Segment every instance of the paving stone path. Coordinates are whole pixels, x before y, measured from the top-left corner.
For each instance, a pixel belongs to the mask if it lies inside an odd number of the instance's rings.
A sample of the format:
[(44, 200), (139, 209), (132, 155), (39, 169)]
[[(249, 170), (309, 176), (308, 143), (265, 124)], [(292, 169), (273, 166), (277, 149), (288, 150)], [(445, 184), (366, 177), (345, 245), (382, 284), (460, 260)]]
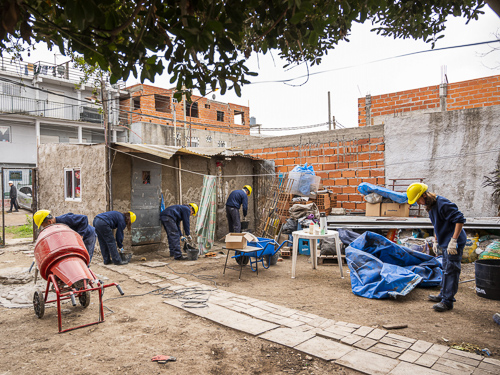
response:
[(155, 268), (132, 264), (125, 266), (104, 266), (108, 269), (124, 275), (142, 284), (147, 283), (157, 288), (166, 288), (171, 291), (179, 291), (188, 288), (199, 288), (206, 291), (209, 298), (205, 308), (188, 308), (183, 299), (167, 299), (165, 303), (230, 328), (276, 343), (293, 348), (301, 352), (368, 374), (412, 375), (431, 374), (464, 374), (487, 375), (500, 374), (500, 360), (485, 358), (478, 355), (449, 348), (445, 346), (390, 333), (384, 330), (341, 321), (336, 321), (308, 313), (218, 289), (180, 277), (173, 273), (165, 272), (163, 268)]

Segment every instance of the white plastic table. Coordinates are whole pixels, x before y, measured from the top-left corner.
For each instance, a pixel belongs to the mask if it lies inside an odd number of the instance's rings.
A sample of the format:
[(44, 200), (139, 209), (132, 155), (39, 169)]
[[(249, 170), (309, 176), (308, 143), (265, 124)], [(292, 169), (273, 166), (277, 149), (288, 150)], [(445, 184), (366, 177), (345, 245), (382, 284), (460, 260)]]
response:
[(337, 231), (329, 230), (323, 235), (319, 234), (310, 234), (308, 230), (303, 230), (299, 231), (292, 232), (293, 239), (292, 262), (292, 278), (295, 278), (295, 274), (298, 251), (299, 239), (305, 239), (309, 240), (310, 254), (312, 258), (311, 261), (313, 270), (317, 268), (317, 240), (319, 239), (334, 238), (336, 247), (337, 258), (340, 270), (341, 278), (344, 278), (343, 273), (341, 252), (339, 235)]

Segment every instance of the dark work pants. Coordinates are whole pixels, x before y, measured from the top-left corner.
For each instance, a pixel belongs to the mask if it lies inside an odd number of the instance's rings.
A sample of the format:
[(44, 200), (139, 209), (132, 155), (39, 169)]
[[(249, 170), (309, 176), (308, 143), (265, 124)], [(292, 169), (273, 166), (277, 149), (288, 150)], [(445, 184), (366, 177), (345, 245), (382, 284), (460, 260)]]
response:
[(83, 238), (83, 241), (86, 247), (90, 257), (89, 264), (91, 262), (94, 252), (97, 235), (94, 227), (90, 226), (88, 226), (89, 230), (89, 235), (88, 235)]
[(13, 198), (11, 198), (10, 201), (10, 211), (14, 210), (12, 209), (14, 208), (17, 212), (19, 208), (19, 206), (17, 202), (17, 197)]
[(441, 285), (441, 290), (439, 296), (441, 297), (441, 301), (448, 306), (452, 307), (454, 302), (456, 301), (454, 297), (458, 290), (459, 280), (460, 275), (461, 271), (461, 261), (463, 253), (464, 246), (458, 247), (456, 255), (449, 255), (446, 248), (442, 248), (443, 260), (443, 277)]
[(180, 234), (177, 227), (175, 220), (169, 216), (160, 216), (160, 220), (161, 220), (166, 232), (170, 252), (170, 256), (174, 256), (174, 259), (178, 259), (182, 257), (182, 253), (180, 247)]
[(105, 264), (109, 264), (111, 261), (115, 264), (121, 264), (121, 258), (118, 252), (115, 239), (113, 235), (113, 230), (108, 223), (101, 219), (97, 217), (93, 222), (99, 243), (100, 248), (104, 263)]
[(227, 206), (226, 207), (226, 214), (230, 233), (241, 233), (241, 226), (239, 209), (233, 207)]

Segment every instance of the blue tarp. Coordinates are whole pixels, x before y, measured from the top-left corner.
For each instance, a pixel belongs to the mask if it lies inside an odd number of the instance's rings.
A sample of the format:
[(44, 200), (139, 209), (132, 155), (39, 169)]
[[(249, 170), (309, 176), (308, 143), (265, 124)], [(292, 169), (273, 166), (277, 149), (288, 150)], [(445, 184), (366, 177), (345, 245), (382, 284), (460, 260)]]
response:
[(365, 232), (348, 246), (346, 250), (346, 257), (348, 266), (351, 272), (351, 285), (353, 293), (362, 297), (379, 299), (391, 297), (395, 298), (401, 295), (406, 295), (417, 286), (427, 287), (440, 285), (442, 278), (442, 259), (418, 252), (392, 242), (383, 236), (372, 232)]
[(361, 194), (366, 195), (372, 193), (376, 193), (386, 198), (388, 198), (397, 203), (402, 204), (408, 202), (407, 193), (398, 192), (379, 186), (368, 183), (362, 183), (358, 185), (358, 190)]

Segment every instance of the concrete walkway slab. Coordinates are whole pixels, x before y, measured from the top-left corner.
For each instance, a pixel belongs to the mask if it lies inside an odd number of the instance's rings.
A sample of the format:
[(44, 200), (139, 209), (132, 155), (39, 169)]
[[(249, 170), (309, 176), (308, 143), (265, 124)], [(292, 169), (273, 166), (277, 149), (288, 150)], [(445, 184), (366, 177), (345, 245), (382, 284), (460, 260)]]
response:
[(392, 359), (376, 354), (357, 349), (353, 349), (353, 350), (334, 362), (337, 364), (342, 365), (370, 375), (383, 375), (387, 374), (397, 366), (400, 362), (400, 361)]
[(441, 375), (445, 373), (416, 365), (405, 362), (402, 362), (395, 367), (388, 375)]
[(315, 337), (296, 346), (295, 345), (295, 349), (308, 354), (312, 356), (320, 358), (329, 361), (338, 359), (353, 350), (353, 348), (347, 345), (342, 344), (323, 338), (319, 337)]
[(314, 333), (306, 332), (301, 332), (293, 329), (287, 328), (278, 328), (257, 336), (263, 339), (276, 343), (290, 347), (294, 347), (314, 337), (315, 335)]

